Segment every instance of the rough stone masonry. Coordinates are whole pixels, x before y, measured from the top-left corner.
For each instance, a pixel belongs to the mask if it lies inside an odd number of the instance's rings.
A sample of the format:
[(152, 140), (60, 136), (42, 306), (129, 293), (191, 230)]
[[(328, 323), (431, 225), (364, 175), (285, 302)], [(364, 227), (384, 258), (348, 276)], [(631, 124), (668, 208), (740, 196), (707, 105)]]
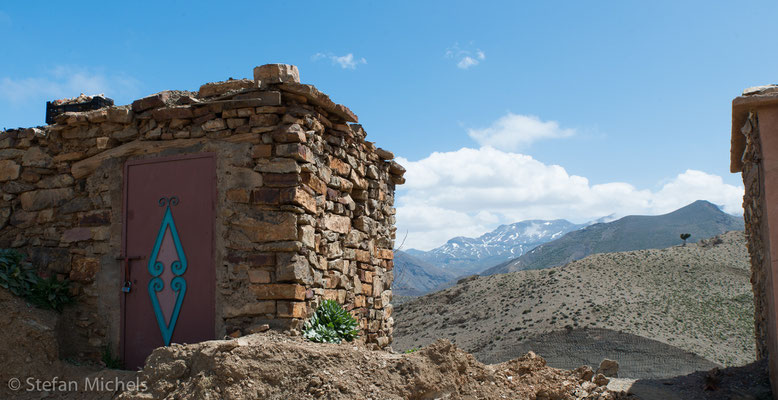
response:
[(776, 283), (778, 230), (776, 226), (778, 221), (778, 173), (778, 135), (778, 85), (768, 85), (746, 89), (741, 96), (733, 99), (730, 172), (741, 172), (745, 188), (743, 201), (745, 230), (751, 262), (751, 279), (754, 295), (756, 356), (758, 360), (769, 358), (771, 383), (774, 394), (778, 391), (778, 331), (775, 324), (778, 319), (776, 298), (778, 287)]
[(296, 66), (272, 64), (254, 68), (254, 78), (203, 84), (198, 92), (164, 91), (135, 101), (130, 105), (59, 115), (54, 125), (0, 132), (0, 248), (19, 248), (42, 272), (71, 280), (76, 302), (65, 309), (58, 332), (64, 357), (96, 358), (105, 345), (116, 348), (121, 336), (120, 313), (121, 262), (123, 205), (123, 164), (129, 160), (206, 152), (217, 154), (217, 196), (215, 230), (216, 300), (215, 336), (254, 332), (266, 324), (278, 330), (297, 330), (323, 299), (335, 299), (358, 318), (364, 340), (379, 347), (390, 345), (393, 327), (391, 297), (395, 212), (393, 205), (395, 185), (404, 183), (404, 169), (393, 160), (393, 154), (369, 143), (356, 115), (310, 85), (300, 83)]

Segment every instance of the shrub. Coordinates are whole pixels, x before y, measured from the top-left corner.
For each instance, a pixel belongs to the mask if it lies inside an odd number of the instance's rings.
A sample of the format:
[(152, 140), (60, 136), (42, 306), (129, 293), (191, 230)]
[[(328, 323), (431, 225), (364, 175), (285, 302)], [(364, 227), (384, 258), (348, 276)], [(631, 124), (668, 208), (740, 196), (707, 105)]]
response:
[(311, 341), (321, 343), (341, 343), (342, 340), (351, 341), (359, 336), (358, 324), (355, 318), (345, 310), (336, 302), (332, 300), (325, 300), (317, 309), (308, 321), (304, 324), (303, 333), (303, 337)]
[(43, 278), (38, 275), (36, 269), (29, 263), (24, 261), (24, 256), (16, 250), (10, 249), (0, 249), (0, 287), (6, 288), (13, 294), (24, 298), (37, 307), (61, 311), (63, 305), (73, 302), (69, 292), (69, 280), (58, 281), (55, 277)]
[(27, 298), (29, 302), (41, 308), (49, 308), (61, 312), (64, 305), (73, 302), (69, 292), (69, 280), (58, 281), (53, 275), (47, 279), (39, 278), (36, 283), (32, 288)]
[(29, 263), (23, 262), (24, 256), (16, 250), (10, 249), (0, 249), (0, 286), (7, 289), (15, 295), (25, 297), (40, 278), (38, 276), (35, 270)]

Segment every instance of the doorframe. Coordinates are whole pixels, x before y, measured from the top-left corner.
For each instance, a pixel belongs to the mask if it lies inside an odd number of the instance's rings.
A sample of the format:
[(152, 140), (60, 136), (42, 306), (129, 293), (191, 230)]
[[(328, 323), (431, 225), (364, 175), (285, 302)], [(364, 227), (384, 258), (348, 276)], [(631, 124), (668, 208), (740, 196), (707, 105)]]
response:
[[(214, 215), (213, 227), (210, 240), (211, 244), (211, 257), (215, 268), (216, 258), (215, 240), (216, 204), (218, 200), (217, 175), (216, 171), (217, 165), (217, 153), (211, 152), (190, 154), (156, 157), (140, 159), (128, 160), (124, 163), (122, 179), (122, 222), (121, 255), (123, 259), (127, 254), (127, 222), (128, 200), (128, 189), (129, 181), (128, 177), (129, 169), (132, 166), (202, 158), (211, 158), (213, 168), (210, 175), (213, 190), (211, 207)], [(122, 360), (125, 361), (126, 317), (126, 305), (125, 303), (126, 295), (119, 289), (120, 303), (120, 322), (119, 353)], [(129, 262), (120, 261), (120, 277), (121, 281), (119, 287), (125, 285), (123, 281), (129, 266)], [(216, 302), (216, 279), (214, 279), (214, 299), (213, 303), (215, 308)], [(212, 321), (215, 336), (216, 326), (215, 321)], [(209, 177), (201, 177), (205, 180)]]

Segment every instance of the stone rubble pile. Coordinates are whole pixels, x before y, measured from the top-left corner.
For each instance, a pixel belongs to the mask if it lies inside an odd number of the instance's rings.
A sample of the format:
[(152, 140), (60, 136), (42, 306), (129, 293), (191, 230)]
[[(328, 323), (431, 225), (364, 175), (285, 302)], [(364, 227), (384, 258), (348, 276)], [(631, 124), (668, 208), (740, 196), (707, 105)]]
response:
[(85, 103), (91, 101), (96, 97), (105, 98), (105, 96), (103, 93), (95, 95), (88, 96), (83, 93), (82, 92), (79, 96), (71, 98), (66, 98), (54, 100), (51, 103), (55, 105), (61, 105), (72, 104)]

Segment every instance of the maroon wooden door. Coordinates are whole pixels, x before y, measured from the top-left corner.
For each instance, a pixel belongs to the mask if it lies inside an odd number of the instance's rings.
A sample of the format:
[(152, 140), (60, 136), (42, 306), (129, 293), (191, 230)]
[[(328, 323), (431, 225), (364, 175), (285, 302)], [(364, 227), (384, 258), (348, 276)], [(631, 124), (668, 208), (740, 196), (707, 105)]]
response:
[(214, 338), (215, 265), (213, 246), (213, 230), (215, 205), (215, 157), (210, 154), (193, 156), (169, 157), (128, 162), (125, 167), (125, 213), (123, 286), (122, 351), (126, 368), (135, 369), (142, 366), (146, 358), (154, 348), (172, 343), (193, 343)]

